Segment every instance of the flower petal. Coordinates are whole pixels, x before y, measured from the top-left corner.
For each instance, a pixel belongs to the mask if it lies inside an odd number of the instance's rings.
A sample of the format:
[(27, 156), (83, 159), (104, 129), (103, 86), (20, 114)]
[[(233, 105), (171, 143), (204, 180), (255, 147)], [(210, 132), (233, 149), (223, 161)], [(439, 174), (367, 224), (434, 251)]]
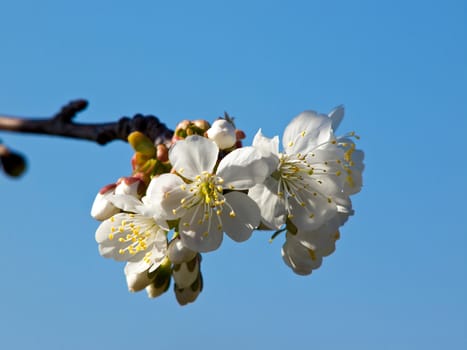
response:
[(174, 170), (184, 177), (193, 180), (196, 176), (201, 174), (205, 171), (211, 173), (217, 161), (218, 154), (219, 150), (217, 146), (213, 141), (198, 135), (192, 135), (183, 140), (176, 142), (169, 151), (169, 158)]
[(133, 262), (127, 262), (124, 269), (125, 275), (132, 275), (139, 274), (143, 272), (148, 273), (148, 270), (150, 266), (144, 259), (141, 259), (141, 260)]
[(152, 244), (152, 248), (145, 251), (144, 258), (136, 261), (132, 261), (128, 262), (125, 268), (125, 274), (138, 274), (146, 271), (150, 273), (157, 269), (161, 264), (165, 258), (167, 254), (167, 240), (166, 235), (163, 230), (159, 230), (156, 236), (154, 243)]
[(132, 263), (127, 263), (124, 270), (126, 278), (128, 289), (131, 292), (137, 292), (142, 290), (148, 286), (152, 281), (154, 279), (151, 279), (148, 273), (148, 271), (142, 271), (138, 273), (133, 273), (128, 270), (132, 270), (131, 266), (130, 269), (128, 265)]
[[(229, 237), (235, 241), (240, 242), (244, 241), (251, 237), (252, 231), (260, 225), (260, 211), (257, 204), (249, 197), (245, 194), (240, 192), (230, 192), (225, 195), (226, 203), (224, 206), (224, 210), (221, 216), (222, 218), (222, 226), (225, 233), (229, 235)], [(231, 216), (231, 210), (225, 210), (230, 207), (235, 216)]]
[(305, 154), (309, 152), (317, 146), (329, 140), (332, 135), (331, 124), (331, 119), (327, 116), (318, 114), (313, 111), (305, 111), (293, 119), (289, 125), (285, 129), (282, 142), (286, 154)]
[[(182, 199), (186, 197), (188, 193), (184, 190), (185, 182), (180, 177), (174, 174), (163, 174), (152, 180), (148, 188), (146, 196), (143, 199), (144, 206), (150, 210), (146, 215), (155, 217), (158, 222), (162, 220), (173, 220), (180, 217), (185, 212), (180, 208)], [(173, 213), (176, 209), (180, 211)]]
[(303, 191), (298, 191), (297, 196), (301, 202), (290, 197), (289, 201), (291, 208), (292, 217), (290, 218), (299, 230), (308, 231), (319, 228), (325, 221), (331, 219), (337, 212), (336, 203), (328, 198), (327, 198), (319, 193), (315, 196)]
[(120, 209), (114, 206), (108, 199), (113, 195), (113, 188), (102, 195), (100, 191), (96, 196), (92, 206), (91, 212), (91, 216), (99, 221), (103, 221), (118, 213)]
[[(274, 178), (269, 178), (265, 181), (272, 184), (271, 185), (261, 184), (255, 186), (248, 191), (248, 195), (256, 202), (260, 209), (261, 213), (261, 221), (270, 229), (279, 229), (285, 222), (285, 218), (286, 214), (284, 201), (277, 196), (276, 191), (277, 193), (278, 183)], [(271, 192), (271, 188), (276, 188), (275, 192)]]
[(344, 117), (344, 107), (343, 105), (339, 105), (331, 111), (328, 115), (328, 116), (331, 120), (332, 124), (332, 128), (334, 132), (335, 132), (342, 121)]
[(121, 194), (119, 195), (116, 194), (109, 196), (108, 199), (114, 206), (123, 210), (126, 211), (135, 213), (138, 212), (138, 208), (142, 205), (142, 203), (139, 199), (135, 197), (130, 195)]
[(344, 158), (344, 150), (340, 147), (331, 143), (328, 143), (320, 147), (314, 149), (306, 158), (307, 163), (311, 165), (314, 164), (322, 164), (326, 162), (332, 162), (336, 164)]
[(275, 155), (278, 156), (279, 152), (279, 140), (278, 136), (272, 137), (274, 138), (269, 138), (263, 135), (261, 130), (260, 128), (254, 137), (254, 138), (252, 143), (253, 147), (257, 148), (261, 153), (266, 154), (270, 154), (270, 153)]
[(166, 231), (161, 229), (156, 233), (156, 237), (154, 239), (153, 247), (145, 256), (146, 260), (150, 261), (151, 265), (148, 272), (152, 272), (158, 268), (167, 256), (168, 248), (167, 235)]
[(312, 231), (298, 231), (294, 238), (298, 241), (304, 246), (314, 251), (314, 253), (320, 256), (327, 256), (333, 253), (335, 249), (336, 242), (340, 237), (339, 229), (340, 219), (337, 214), (335, 217), (317, 229)]
[(252, 187), (256, 184), (264, 182), (267, 176), (269, 176), (275, 168), (271, 162), (268, 162), (268, 158), (263, 156), (259, 151), (252, 147), (246, 147), (237, 149), (230, 153), (221, 160), (216, 174), (224, 180), (223, 188), (232, 189), (247, 189)]
[(206, 252), (216, 250), (220, 245), (223, 239), (223, 236), (219, 219), (215, 213), (209, 213), (207, 219), (205, 216), (205, 212), (201, 206), (195, 206), (186, 212), (186, 214), (180, 219), (179, 230), (181, 239), (183, 244), (190, 249), (197, 252)]

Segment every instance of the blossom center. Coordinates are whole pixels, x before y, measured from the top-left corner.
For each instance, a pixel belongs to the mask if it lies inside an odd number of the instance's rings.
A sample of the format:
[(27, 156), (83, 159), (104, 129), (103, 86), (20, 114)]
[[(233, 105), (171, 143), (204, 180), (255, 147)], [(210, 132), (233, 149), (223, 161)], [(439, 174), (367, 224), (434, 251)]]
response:
[[(181, 223), (184, 227), (188, 227), (195, 223), (199, 225), (207, 224), (207, 230), (201, 234), (206, 238), (211, 230), (222, 231), (222, 222), (221, 215), (225, 205), (230, 209), (229, 216), (232, 217), (236, 216), (235, 212), (227, 202), (223, 194), (223, 179), (215, 174), (204, 172), (197, 176), (191, 184), (181, 186), (188, 195), (181, 200), (181, 207), (190, 211), (191, 217)], [(174, 214), (178, 213), (179, 208), (173, 210)]]
[(206, 172), (196, 177), (195, 186), (197, 189), (198, 195), (204, 203), (212, 207), (218, 206), (223, 204), (224, 200), (222, 193), (223, 189), (221, 185), (222, 180), (214, 174), (211, 174)]
[[(127, 251), (130, 255), (134, 255), (140, 252), (147, 250), (148, 248), (149, 241), (153, 239), (156, 224), (153, 220), (139, 217), (133, 214), (129, 214), (128, 219), (121, 221), (119, 226), (111, 226), (111, 232), (108, 236), (109, 240), (117, 239), (122, 246), (119, 250), (119, 254), (123, 256)], [(113, 221), (113, 216), (110, 221)]]
[(282, 154), (280, 160), (278, 171), (273, 176), (280, 182), (281, 186), (281, 190), (278, 194), (283, 197), (285, 189), (293, 198), (293, 193), (298, 189), (307, 188), (306, 177), (312, 176), (314, 172), (314, 168), (309, 164), (307, 162), (305, 157), (298, 155), (296, 157), (292, 157), (288, 155)]
[(312, 153), (307, 155), (297, 154), (293, 155), (285, 154), (280, 154), (280, 161), (278, 169), (274, 175), (278, 183), (277, 195), (285, 201), (286, 206), (288, 213), (288, 218), (293, 219), (292, 206), (289, 200), (293, 200), (306, 210), (307, 215), (310, 219), (314, 218), (315, 214), (310, 202), (313, 197), (320, 197), (329, 203), (332, 203), (332, 198), (324, 194), (322, 190), (323, 184), (322, 175), (328, 173), (329, 162), (313, 162), (314, 154)]

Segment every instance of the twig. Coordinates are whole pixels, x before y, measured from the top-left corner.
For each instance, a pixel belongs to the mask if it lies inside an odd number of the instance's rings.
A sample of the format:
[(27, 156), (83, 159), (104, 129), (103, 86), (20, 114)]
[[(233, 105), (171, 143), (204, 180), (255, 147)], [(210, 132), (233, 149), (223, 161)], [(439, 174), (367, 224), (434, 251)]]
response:
[(156, 144), (169, 143), (174, 132), (169, 129), (154, 116), (137, 114), (132, 118), (124, 117), (120, 118), (117, 122), (89, 124), (81, 123), (76, 123), (72, 121), (76, 114), (86, 108), (89, 103), (85, 100), (80, 99), (70, 102), (66, 105), (56, 114), (50, 118), (46, 119), (37, 119), (20, 117), (0, 116), (0, 130), (21, 133), (29, 133), (59, 136), (92, 141), (102, 145), (104, 145), (114, 140), (122, 140), (126, 142), (129, 134), (134, 131), (140, 131), (150, 138)]

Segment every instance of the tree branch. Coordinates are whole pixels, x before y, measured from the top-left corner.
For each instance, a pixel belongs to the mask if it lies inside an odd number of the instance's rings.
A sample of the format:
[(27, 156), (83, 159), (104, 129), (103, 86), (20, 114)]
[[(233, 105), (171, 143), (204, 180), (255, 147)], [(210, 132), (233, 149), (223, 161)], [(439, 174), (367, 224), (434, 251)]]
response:
[(87, 108), (88, 103), (85, 99), (71, 101), (66, 105), (56, 114), (50, 118), (46, 119), (38, 119), (19, 117), (4, 116), (0, 115), (0, 130), (21, 133), (28, 133), (59, 136), (92, 141), (102, 145), (104, 145), (114, 140), (122, 140), (126, 142), (129, 134), (134, 131), (140, 131), (150, 138), (156, 144), (169, 143), (173, 135), (173, 131), (167, 128), (165, 124), (161, 123), (157, 117), (150, 115), (146, 115), (136, 114), (133, 118), (123, 117), (116, 122), (110, 123), (98, 123), (94, 124), (76, 123), (72, 121), (76, 114)]

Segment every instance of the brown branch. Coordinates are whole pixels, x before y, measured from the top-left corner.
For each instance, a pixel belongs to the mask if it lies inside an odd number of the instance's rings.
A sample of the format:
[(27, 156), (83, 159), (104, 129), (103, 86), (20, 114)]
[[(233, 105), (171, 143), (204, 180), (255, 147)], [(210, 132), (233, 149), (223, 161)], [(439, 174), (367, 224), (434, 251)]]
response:
[(0, 130), (21, 133), (28, 133), (59, 136), (92, 141), (102, 145), (104, 145), (114, 140), (122, 140), (126, 142), (129, 134), (134, 131), (140, 131), (150, 138), (156, 144), (169, 143), (174, 132), (169, 129), (154, 116), (137, 114), (132, 118), (124, 117), (120, 118), (117, 122), (89, 124), (81, 123), (76, 123), (72, 121), (76, 114), (86, 108), (89, 103), (85, 100), (75, 100), (66, 105), (56, 114), (50, 118), (46, 119), (39, 119), (4, 116), (0, 115)]

